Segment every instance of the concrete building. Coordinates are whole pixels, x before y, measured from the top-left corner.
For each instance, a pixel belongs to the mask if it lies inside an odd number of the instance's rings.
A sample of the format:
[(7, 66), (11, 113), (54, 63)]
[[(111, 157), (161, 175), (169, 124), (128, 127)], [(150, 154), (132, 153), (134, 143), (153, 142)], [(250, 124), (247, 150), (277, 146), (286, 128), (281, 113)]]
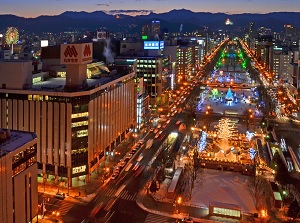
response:
[(258, 38), (257, 51), (257, 59), (260, 64), (265, 68), (265, 70), (271, 74), (273, 73), (273, 50), (274, 44), (272, 40), (272, 36), (268, 35), (269, 36), (261, 36)]
[(154, 39), (159, 40), (156, 38), (159, 38), (161, 33), (160, 26), (160, 21), (158, 20), (153, 20), (151, 26), (151, 38)]
[[(105, 159), (106, 155), (113, 151), (114, 147), (125, 138), (126, 133), (135, 128), (136, 122), (136, 102), (135, 73), (129, 73), (121, 76), (116, 73), (106, 74), (97, 78), (87, 78), (87, 63), (91, 62), (92, 44), (62, 44), (60, 60), (66, 65), (66, 77), (49, 78), (33, 85), (31, 73), (28, 67), (31, 62), (19, 61), (7, 61), (0, 63), (1, 73), (9, 73), (9, 79), (6, 74), (0, 76), (0, 127), (12, 129), (36, 132), (39, 139), (37, 143), (37, 159), (40, 173), (46, 179), (51, 174), (55, 181), (58, 185), (60, 179), (72, 187), (72, 181), (84, 176), (88, 182), (90, 173), (98, 170)], [(16, 67), (16, 72), (9, 71), (12, 67)], [(14, 86), (12, 80), (19, 80)]]
[(293, 70), (291, 66), (292, 59), (293, 55), (293, 52), (291, 51), (285, 51), (281, 48), (277, 47), (274, 47), (273, 64), (273, 79), (279, 81), (279, 82), (292, 83)]
[(141, 35), (142, 35), (142, 39), (146, 39), (150, 38), (151, 32), (150, 31), (150, 27), (147, 23), (146, 25), (142, 26), (142, 30)]
[(150, 97), (150, 101), (151, 105), (158, 104), (163, 104), (165, 100), (160, 100), (163, 93), (168, 87), (170, 84), (169, 75), (170, 67), (169, 56), (157, 55), (158, 56), (153, 56), (137, 57), (137, 78), (143, 78), (143, 80), (145, 91)]
[(36, 158), (37, 152), (37, 137), (35, 133), (21, 131), (17, 131), (5, 129), (0, 129), (0, 214), (2, 223), (37, 222), (38, 210), (38, 200), (37, 177), (37, 162)]
[(192, 46), (179, 46), (178, 53), (177, 73), (176, 76), (178, 79), (178, 81), (176, 82), (180, 83), (180, 81), (185, 81), (190, 79), (190, 77), (192, 70), (193, 63), (194, 47)]

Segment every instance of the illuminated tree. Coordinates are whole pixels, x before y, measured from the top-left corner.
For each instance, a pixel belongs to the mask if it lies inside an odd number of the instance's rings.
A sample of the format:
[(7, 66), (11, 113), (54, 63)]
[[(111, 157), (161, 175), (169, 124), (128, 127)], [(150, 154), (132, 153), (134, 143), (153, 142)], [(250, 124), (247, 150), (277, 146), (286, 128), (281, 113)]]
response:
[(219, 120), (219, 124), (214, 127), (218, 130), (217, 131), (218, 138), (225, 139), (230, 139), (236, 131), (236, 127), (235, 123), (228, 118), (223, 118)]
[(200, 153), (204, 151), (206, 148), (207, 143), (206, 141), (207, 133), (204, 131), (202, 131), (202, 133), (201, 137), (197, 143), (197, 146)]

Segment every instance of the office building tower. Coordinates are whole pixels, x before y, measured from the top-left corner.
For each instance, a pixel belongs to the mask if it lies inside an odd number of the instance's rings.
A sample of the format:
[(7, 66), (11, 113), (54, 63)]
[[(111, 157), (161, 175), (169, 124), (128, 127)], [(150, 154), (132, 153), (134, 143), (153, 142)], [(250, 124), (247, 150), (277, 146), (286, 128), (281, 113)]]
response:
[[(266, 36), (261, 36), (258, 38), (257, 51), (257, 59), (260, 64), (264, 67), (269, 74), (272, 74), (273, 72), (273, 48), (274, 44), (272, 38), (273, 37), (268, 35)], [(270, 78), (272, 78), (271, 75)]]
[(293, 70), (291, 66), (292, 61), (293, 57), (293, 52), (291, 51), (287, 51), (280, 47), (275, 46), (273, 50), (274, 53), (273, 58), (273, 79), (279, 81), (279, 84), (286, 83), (292, 83)]
[(159, 40), (161, 32), (160, 29), (160, 21), (156, 20), (154, 20), (152, 21), (151, 30), (151, 37), (154, 39)]
[(190, 80), (191, 76), (190, 77), (191, 73), (193, 64), (193, 57), (194, 53), (192, 52), (195, 50), (195, 46), (179, 46), (177, 60), (177, 72), (176, 77), (178, 78), (178, 82)]
[[(105, 65), (97, 70), (105, 72), (87, 78), (88, 63), (91, 63), (93, 50), (91, 43), (63, 44), (60, 48), (60, 62), (65, 65), (66, 76), (52, 78), (48, 75), (39, 82), (32, 84), (31, 61), (21, 61), (17, 60), (0, 62), (0, 70), (8, 75), (0, 77), (0, 127), (34, 132), (38, 135), (37, 150), (37, 159), (40, 173), (45, 179), (50, 177), (55, 179), (55, 184), (65, 183), (69, 188), (78, 177), (89, 179), (91, 172), (100, 168), (107, 155), (111, 154), (115, 146), (119, 144), (130, 130), (135, 128), (136, 112), (136, 102), (135, 73), (120, 75), (116, 72), (107, 73)], [(90, 68), (95, 70), (99, 66)]]
[(149, 25), (145, 25), (143, 26), (142, 27), (142, 34), (141, 32), (142, 36), (142, 40), (143, 38), (145, 40), (150, 38), (150, 26)]
[(144, 83), (145, 93), (147, 93), (150, 97), (150, 101), (151, 105), (155, 104), (157, 100), (156, 99), (162, 95), (163, 91), (167, 89), (168, 87), (169, 72), (170, 70), (169, 65), (170, 67), (169, 57), (167, 56), (147, 56), (143, 57), (138, 57), (137, 60), (137, 77), (142, 78)]
[(2, 223), (37, 222), (38, 210), (38, 200), (37, 177), (37, 162), (36, 158), (37, 152), (37, 137), (35, 133), (5, 129), (0, 129), (0, 205), (0, 218)]

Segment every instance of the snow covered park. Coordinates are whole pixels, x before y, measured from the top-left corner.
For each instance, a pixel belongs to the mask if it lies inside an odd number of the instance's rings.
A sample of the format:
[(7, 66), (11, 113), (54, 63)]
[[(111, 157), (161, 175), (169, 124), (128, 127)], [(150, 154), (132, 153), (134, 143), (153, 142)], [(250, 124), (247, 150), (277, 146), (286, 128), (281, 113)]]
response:
[(249, 177), (241, 174), (240, 173), (224, 171), (208, 169), (204, 169), (204, 171), (201, 182), (196, 179), (191, 199), (188, 203), (193, 206), (204, 207), (209, 207), (210, 201), (215, 201), (229, 204), (233, 204), (241, 206), (242, 212), (251, 213), (257, 212), (255, 207), (254, 198), (250, 194), (247, 188), (246, 184)]

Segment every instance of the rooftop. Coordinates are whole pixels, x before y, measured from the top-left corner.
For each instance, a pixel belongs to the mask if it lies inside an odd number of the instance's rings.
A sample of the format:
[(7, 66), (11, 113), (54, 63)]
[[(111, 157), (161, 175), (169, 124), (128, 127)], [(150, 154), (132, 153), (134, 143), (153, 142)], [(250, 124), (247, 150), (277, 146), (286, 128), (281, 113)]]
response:
[(8, 137), (0, 139), (0, 157), (4, 156), (13, 151), (19, 148), (25, 144), (37, 138), (36, 134), (32, 132), (21, 131), (4, 129), (0, 129), (0, 132), (2, 136), (6, 133), (6, 136)]
[[(53, 91), (65, 91), (66, 79), (67, 78), (56, 77), (58, 78), (52, 78), (45, 81), (34, 83), (31, 88), (31, 90)], [(82, 91), (91, 89), (107, 83), (119, 77), (117, 76), (108, 76), (106, 77), (102, 77), (98, 79), (87, 79), (86, 82), (87, 85), (80, 89), (77, 89), (77, 91)]]

